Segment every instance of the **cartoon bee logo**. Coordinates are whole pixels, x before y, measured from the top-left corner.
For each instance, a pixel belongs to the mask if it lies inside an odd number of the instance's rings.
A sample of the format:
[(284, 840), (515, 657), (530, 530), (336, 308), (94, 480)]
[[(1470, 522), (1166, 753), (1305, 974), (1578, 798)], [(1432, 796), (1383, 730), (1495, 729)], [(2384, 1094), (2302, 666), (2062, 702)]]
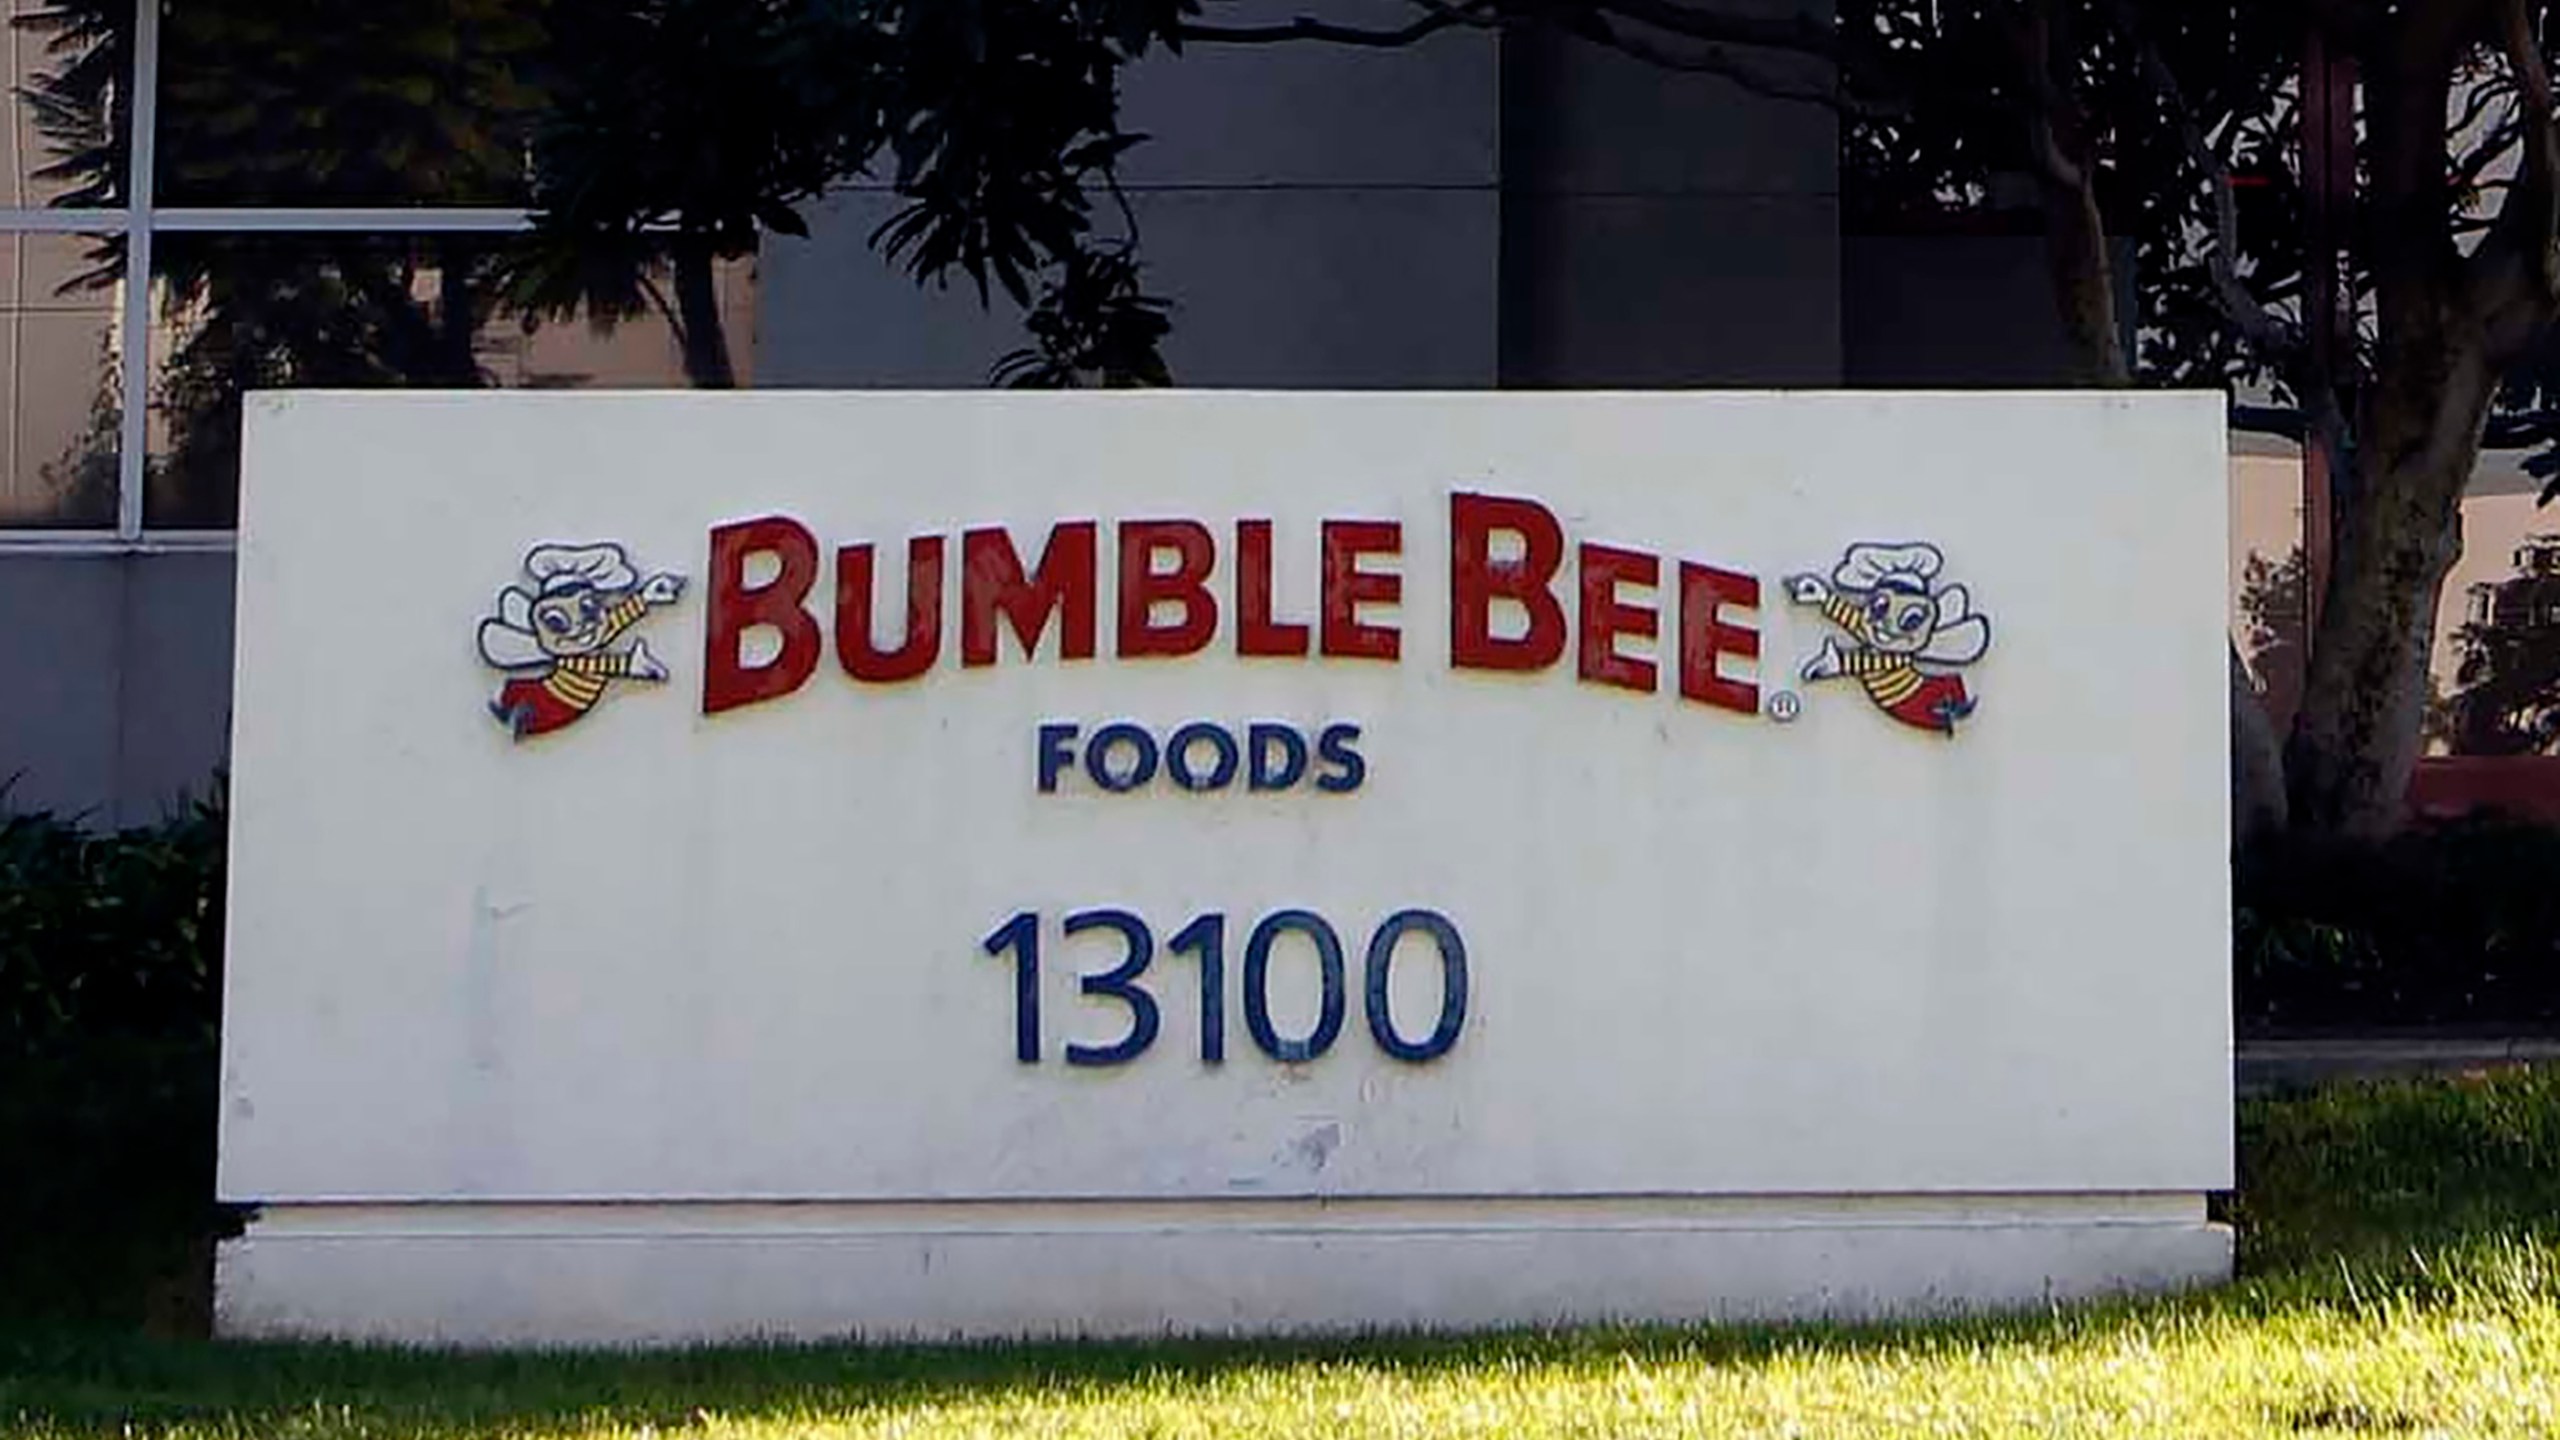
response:
[(1824, 619), (1848, 638), (1826, 636), (1821, 649), (1800, 668), (1803, 681), (1855, 678), (1878, 708), (1905, 725), (1949, 735), (1977, 706), (1958, 670), (1981, 659), (1991, 639), (1988, 618), (1971, 612), (1969, 595), (1963, 585), (1937, 585), (1945, 557), (1935, 545), (1861, 543), (1850, 546), (1828, 580), (1810, 573), (1786, 577), (1785, 586), (1796, 604), (1818, 607)]
[(563, 729), (590, 713), (616, 679), (665, 682), (668, 671), (639, 638), (619, 650), (613, 643), (653, 609), (674, 603), (684, 587), (681, 577), (661, 572), (642, 581), (620, 544), (602, 543), (579, 546), (545, 545), (533, 548), (522, 563), (525, 582), (501, 590), (495, 615), (480, 622), (477, 646), (485, 662), (509, 675), (487, 708), (517, 741)]

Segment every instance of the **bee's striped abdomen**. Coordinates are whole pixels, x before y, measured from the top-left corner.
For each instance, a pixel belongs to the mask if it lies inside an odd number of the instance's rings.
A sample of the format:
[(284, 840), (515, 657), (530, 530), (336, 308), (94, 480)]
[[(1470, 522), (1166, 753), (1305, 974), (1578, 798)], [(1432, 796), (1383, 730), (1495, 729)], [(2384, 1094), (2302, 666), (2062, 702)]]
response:
[(1908, 657), (1863, 649), (1843, 655), (1842, 666), (1844, 672), (1859, 679), (1876, 704), (1889, 708), (1909, 698), (1923, 684), (1923, 676)]
[(627, 654), (591, 653), (560, 658), (544, 683), (546, 688), (565, 704), (582, 711), (593, 706), (603, 695), (610, 677), (628, 674), (629, 658)]

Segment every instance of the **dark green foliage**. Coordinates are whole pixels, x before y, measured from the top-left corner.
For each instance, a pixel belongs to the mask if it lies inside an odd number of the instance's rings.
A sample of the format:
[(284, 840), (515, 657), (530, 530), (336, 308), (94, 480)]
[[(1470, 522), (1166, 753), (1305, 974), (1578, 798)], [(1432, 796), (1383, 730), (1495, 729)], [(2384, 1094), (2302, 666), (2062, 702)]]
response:
[[(2124, 30), (2129, 19), (2177, 78), (2189, 111), (2212, 132), (2233, 177), (2243, 273), (2252, 295), (2273, 306), (2298, 301), (2302, 287), (2302, 190), (2294, 157), (2304, 12), (2298, 5), (2237, 0), (2173, 4), (2067, 0), (2049, 8), (2075, 89), (2061, 100), (2079, 119), (2061, 139), (2101, 157), (2094, 182), (2110, 231), (2134, 244), (2139, 298), (2137, 374), (2144, 382), (2191, 387), (2263, 382), (2283, 394), (2290, 377), (2244, 343), (2218, 299), (2200, 239), (2215, 228), (2212, 188), (2183, 145), (2177, 119), (2144, 76)], [(1851, 60), (1895, 104), (1843, 127), (1842, 186), (1846, 228), (1878, 233), (2002, 224), (2029, 236), (2043, 232), (2028, 123), (2042, 79), (2022, 64), (2024, 11), (2009, 0), (1846, 0), (1839, 9), (1844, 32), (1878, 37)]]
[(2560, 746), (2560, 545), (2539, 537), (2526, 541), (2515, 554), (2515, 569), (2509, 576), (2461, 598), (2473, 606), (2454, 638), (2458, 654), (2457, 689), (2446, 704), (2447, 733), (2455, 753), (2466, 755), (2548, 755)]
[(211, 1240), (227, 1223), (212, 1202), (226, 813), (220, 790), (160, 824), (102, 836), (51, 815), (0, 812), (0, 1317), (42, 1315), (50, 1321), (201, 1329)]
[[(323, 0), (174, 5), (162, 33), (158, 204), (400, 206), (523, 203), (522, 155), (538, 96), (523, 78), (544, 39), (539, 7), (510, 0), (440, 0), (351, 11)], [(230, 525), (243, 391), (281, 386), (455, 388), (481, 383), (474, 341), (495, 308), (488, 277), (495, 247), (472, 236), (399, 241), (339, 236), (267, 237), (175, 234), (161, 240), (156, 258), (162, 312), (181, 323), (154, 390), (171, 423), (170, 452), (153, 474), (153, 518), (162, 525)]]
[(55, 203), (83, 207), (123, 205), (127, 195), (131, 64), (130, 29), (119, 7), (90, 0), (65, 0), (57, 4), (15, 15), (10, 23), (40, 40), (44, 61), (17, 97), (38, 134), (46, 141), (51, 158), (31, 172), (38, 179), (67, 187)]
[[(369, 206), (522, 204), (526, 198), (523, 158), (539, 96), (528, 80), (545, 39), (540, 6), (508, 0), (457, 0), (352, 9), (318, 0), (205, 0), (167, 8), (161, 42), (154, 201), (161, 206)], [(481, 381), (474, 340), (494, 310), (489, 241), (208, 235), (172, 231), (159, 237), (153, 265), (159, 307), (175, 336), (154, 377), (155, 402), (169, 422), (169, 447), (152, 472), (150, 518), (160, 526), (221, 528), (232, 525), (241, 391), (273, 386), (469, 386)], [(125, 84), (131, 8), (124, 0), (60, 0), (14, 22), (45, 37), (47, 53), (24, 98), (53, 158), (41, 173), (72, 188), (62, 204), (121, 201), (129, 162)], [(73, 283), (104, 287), (124, 279), (122, 244), (109, 240), (92, 250), (92, 269)]]
[(2560, 841), (2560, 829), (2484, 815), (2446, 824), (2417, 826), (2381, 844), (2300, 837), (2273, 840), (2244, 856), (2236, 870), (2235, 978), (2238, 1019), (2243, 1032), (2426, 1025), (2560, 1028)]
[(56, 815), (9, 812), (0, 791), (0, 1053), (30, 1054), (108, 1039), (210, 1042), (218, 1020), (227, 809), (220, 789), (159, 825), (98, 836)]
[[(655, 308), (673, 323), (695, 385), (734, 384), (734, 368), (712, 293), (710, 265), (754, 254), (762, 231), (806, 235), (800, 209), (832, 183), (858, 171), (878, 140), (870, 76), (879, 63), (872, 32), (841, 8), (792, 0), (551, 0), (541, 77), (545, 95), (529, 151), (538, 233), (511, 258), (507, 286), (510, 305), (530, 318), (608, 324)], [(658, 282), (672, 273), (672, 296)]]
[(0, 1327), (14, 1321), (181, 1334), (202, 1333), (208, 1321), (211, 1249), (218, 1236), (237, 1232), (238, 1220), (213, 1203), (218, 1060), (212, 1037), (205, 1035), (166, 1038), (88, 1037), (29, 1052), (0, 1052), (0, 1238)]
[(435, 236), (404, 240), (342, 235), (287, 236), (192, 234), (173, 237), (160, 268), (164, 311), (191, 320), (160, 369), (154, 398), (171, 425), (170, 449), (152, 468), (150, 518), (159, 526), (226, 528), (234, 523), (242, 393), (263, 388), (469, 388), (484, 382), (477, 341), (498, 300), (489, 276), (502, 244), (485, 236)]
[(1171, 329), (1170, 302), (1145, 294), (1133, 246), (1087, 246), (1070, 254), (1025, 319), (1035, 344), (1002, 357), (992, 374), (999, 383), (1016, 388), (1147, 387), (1173, 383), (1158, 347)]
[(398, 5), (350, 6), (332, 0), (190, 0), (168, 6), (162, 32), (155, 203), (165, 205), (519, 205), (524, 199), (522, 154), (539, 95), (528, 82), (528, 67), (545, 42), (542, 0), (407, 0)]
[[(518, 238), (163, 235), (155, 261), (156, 299), (175, 337), (152, 387), (171, 434), (151, 477), (154, 524), (219, 528), (231, 524), (241, 391), (285, 387), (469, 387), (488, 382), (478, 351), (491, 321), (616, 323), (654, 310), (671, 323), (693, 384), (725, 387), (737, 377), (718, 307), (715, 266), (753, 254), (763, 233), (805, 234), (802, 209), (832, 186), (883, 167), (907, 205), (874, 238), (922, 282), (961, 273), (985, 296), (991, 282), (1034, 314), (1038, 352), (1111, 383), (1161, 383), (1162, 308), (1107, 280), (1115, 243), (1094, 238), (1093, 199), (1135, 137), (1119, 128), (1119, 67), (1170, 37), (1187, 0), (983, 0), (451, 0), (350, 10), (318, 0), (191, 0), (168, 8), (162, 34), (156, 199), (162, 206), (531, 206), (535, 232)], [(41, 37), (45, 56), (24, 95), (68, 205), (120, 202), (126, 181), (131, 7), (122, 0), (55, 0), (14, 23)], [(124, 278), (120, 243), (101, 243), (81, 284), (104, 286)]]
[(1091, 224), (1087, 181), (1107, 181), (1121, 154), (1145, 138), (1120, 129), (1118, 71), (1169, 36), (1183, 6), (1131, 4), (1123, 0), (983, 0), (965, 5), (939, 0), (880, 0), (871, 8), (894, 58), (879, 75), (894, 188), (910, 203), (878, 233), (885, 254), (908, 263), (921, 277), (957, 268), (984, 292), (991, 276), (1020, 304), (1031, 304), (1031, 276), (1054, 257), (1070, 256)]
[(752, 254), (761, 232), (804, 235), (803, 207), (830, 186), (862, 175), (886, 181), (905, 203), (871, 238), (921, 282), (963, 275), (986, 299), (996, 287), (1031, 313), (1033, 360), (1000, 362), (1017, 383), (1162, 383), (1163, 307), (1136, 293), (1129, 237), (1095, 239), (1094, 193), (1110, 190), (1118, 157), (1143, 138), (1120, 128), (1119, 70), (1157, 44), (1169, 44), (1190, 0), (631, 0), (551, 0), (545, 103), (531, 152), (539, 232), (513, 261), (507, 298), (530, 318), (612, 320), (655, 307), (674, 322), (696, 385), (729, 385), (734, 377), (708, 283), (711, 262)]

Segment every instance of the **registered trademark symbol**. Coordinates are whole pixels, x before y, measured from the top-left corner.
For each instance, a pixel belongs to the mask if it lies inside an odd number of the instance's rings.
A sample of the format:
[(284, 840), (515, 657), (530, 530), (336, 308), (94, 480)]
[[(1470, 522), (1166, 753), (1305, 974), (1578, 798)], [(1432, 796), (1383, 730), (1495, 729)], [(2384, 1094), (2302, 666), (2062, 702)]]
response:
[(1766, 712), (1772, 720), (1782, 723), (1791, 722), (1800, 715), (1802, 707), (1802, 699), (1796, 692), (1780, 690), (1771, 694), (1766, 702)]

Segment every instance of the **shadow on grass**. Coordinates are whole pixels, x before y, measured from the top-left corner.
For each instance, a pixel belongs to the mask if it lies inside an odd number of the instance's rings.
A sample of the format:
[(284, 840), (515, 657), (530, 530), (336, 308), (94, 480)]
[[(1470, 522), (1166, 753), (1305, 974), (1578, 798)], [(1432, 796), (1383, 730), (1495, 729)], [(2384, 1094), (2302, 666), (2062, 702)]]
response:
[(2224, 1292), (1997, 1317), (1871, 1325), (1606, 1328), (1449, 1336), (1401, 1334), (1274, 1341), (1186, 1340), (1089, 1344), (752, 1346), (665, 1352), (456, 1353), (329, 1345), (218, 1344), (55, 1323), (0, 1325), (0, 1422), (72, 1434), (111, 1434), (180, 1423), (242, 1435), (313, 1429), (456, 1433), (585, 1425), (687, 1427), (709, 1416), (776, 1419), (991, 1401), (1104, 1396), (1127, 1389), (1305, 1369), (1425, 1378), (1454, 1370), (1533, 1371), (1678, 1364), (1749, 1367), (1818, 1356), (1927, 1358), (2024, 1347), (2047, 1351), (2104, 1345), (2127, 1334), (2279, 1319), (2356, 1319), (2458, 1303), (2544, 1303), (2560, 1295), (2560, 1071), (2357, 1087), (2250, 1103), (2242, 1113), (2242, 1189), (2223, 1207), (2241, 1228), (2244, 1280)]
[(1452, 1371), (1539, 1372), (1686, 1365), (1742, 1367), (1889, 1353), (1905, 1362), (2022, 1348), (2050, 1353), (2212, 1323), (2363, 1318), (2479, 1298), (2484, 1289), (2515, 1289), (2520, 1299), (2560, 1292), (2560, 1232), (2505, 1227), (2423, 1247), (2249, 1279), (2220, 1293), (2061, 1308), (2044, 1313), (1888, 1324), (1591, 1328), (1447, 1336), (1399, 1334), (1265, 1341), (1190, 1339), (1103, 1343), (736, 1346), (676, 1351), (444, 1352), (346, 1345), (231, 1344), (61, 1332), (0, 1338), (0, 1415), (68, 1434), (119, 1435), (179, 1424), (250, 1436), (285, 1432), (471, 1434), (593, 1427), (678, 1429), (718, 1418), (774, 1421), (990, 1402), (1095, 1399), (1133, 1388), (1203, 1385), (1246, 1375), (1309, 1370), (1423, 1380)]

